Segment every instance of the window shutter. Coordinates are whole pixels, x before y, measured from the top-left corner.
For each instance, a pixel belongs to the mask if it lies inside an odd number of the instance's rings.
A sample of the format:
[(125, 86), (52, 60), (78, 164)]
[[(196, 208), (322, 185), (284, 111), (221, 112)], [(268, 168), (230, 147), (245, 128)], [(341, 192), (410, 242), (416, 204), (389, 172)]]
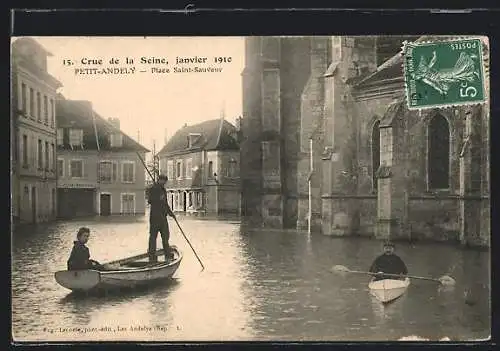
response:
[(113, 162), (112, 165), (112, 181), (115, 182), (116, 182), (118, 175), (118, 166), (116, 162)]

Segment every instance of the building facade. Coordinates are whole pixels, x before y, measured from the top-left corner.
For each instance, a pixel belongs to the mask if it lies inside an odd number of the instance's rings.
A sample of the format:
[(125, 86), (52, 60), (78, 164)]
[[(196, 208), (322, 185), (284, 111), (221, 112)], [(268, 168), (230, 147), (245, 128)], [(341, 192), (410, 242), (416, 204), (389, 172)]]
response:
[(230, 213), (239, 215), (241, 206), (240, 202), (241, 196), (239, 175), (240, 159), (238, 131), (232, 124), (222, 118), (206, 121), (199, 124), (184, 127), (175, 133), (158, 154), (161, 173), (168, 175), (168, 181), (165, 187), (167, 191), (169, 204), (174, 211), (192, 214), (221, 214)]
[[(312, 230), (328, 235), (363, 235), (406, 240), (425, 239), (458, 241), (468, 245), (489, 246), (490, 231), (489, 138), (489, 106), (459, 107), (414, 111), (407, 110), (404, 94), (403, 63), (400, 52), (403, 40), (425, 40), (417, 37), (372, 37), (313, 37), (307, 38), (251, 37), (246, 39), (246, 65), (243, 75), (243, 139), (241, 147), (243, 193), (243, 212), (265, 226), (307, 228), (310, 205)], [(311, 183), (311, 203), (308, 188), (309, 179)], [(489, 74), (488, 62), (485, 72)]]
[(26, 223), (33, 223), (46, 222), (56, 218), (57, 201), (56, 192), (56, 132), (55, 101), (57, 90), (62, 84), (47, 72), (47, 57), (52, 55), (33, 39), (29, 38), (20, 38), (12, 43), (11, 62), (11, 185), (12, 213), (15, 222)]
[(57, 191), (59, 208), (58, 213), (62, 218), (92, 215), (140, 215), (145, 213), (145, 178), (144, 167), (139, 156), (144, 160), (148, 150), (135, 141), (120, 130), (119, 120), (115, 119), (106, 120), (95, 113), (90, 102), (69, 100), (61, 98), (57, 100), (57, 118), (58, 122), (57, 135), (57, 170), (58, 174)]

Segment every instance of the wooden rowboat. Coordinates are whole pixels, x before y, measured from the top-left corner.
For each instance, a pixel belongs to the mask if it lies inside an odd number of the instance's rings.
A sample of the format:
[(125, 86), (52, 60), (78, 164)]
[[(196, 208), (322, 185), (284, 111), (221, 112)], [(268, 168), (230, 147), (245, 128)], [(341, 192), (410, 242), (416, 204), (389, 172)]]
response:
[(405, 293), (407, 289), (410, 284), (410, 280), (411, 279), (407, 278), (403, 280), (389, 279), (385, 279), (376, 281), (372, 280), (369, 284), (369, 289), (371, 294), (379, 301), (383, 303), (387, 303), (393, 301), (401, 296)]
[[(173, 258), (167, 261), (148, 262), (148, 254), (143, 254), (107, 263), (102, 265), (103, 268), (98, 270), (91, 269), (70, 271), (67, 270), (55, 272), (55, 278), (56, 282), (66, 288), (75, 292), (87, 292), (103, 290), (111, 290), (125, 288), (131, 288), (150, 285), (170, 279), (177, 270), (182, 260), (182, 254), (175, 246), (171, 246)], [(156, 251), (157, 256), (163, 254), (163, 250)]]

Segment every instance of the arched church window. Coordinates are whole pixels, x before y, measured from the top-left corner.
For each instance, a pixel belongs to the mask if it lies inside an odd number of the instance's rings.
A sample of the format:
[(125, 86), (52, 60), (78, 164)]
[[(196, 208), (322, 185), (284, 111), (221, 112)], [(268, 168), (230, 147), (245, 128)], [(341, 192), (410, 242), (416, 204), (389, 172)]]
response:
[(429, 189), (435, 190), (438, 189), (449, 189), (450, 140), (450, 137), (448, 121), (443, 116), (438, 114), (432, 118), (429, 124), (428, 139), (428, 181)]

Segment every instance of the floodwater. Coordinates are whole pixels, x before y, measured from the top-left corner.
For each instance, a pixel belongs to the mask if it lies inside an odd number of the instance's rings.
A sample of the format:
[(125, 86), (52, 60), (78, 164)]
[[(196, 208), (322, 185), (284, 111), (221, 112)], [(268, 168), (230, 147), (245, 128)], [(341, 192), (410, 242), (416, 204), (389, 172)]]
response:
[(456, 287), (446, 290), (433, 281), (413, 280), (406, 294), (385, 307), (372, 298), (367, 289), (368, 277), (363, 275), (331, 273), (332, 266), (340, 264), (355, 270), (366, 270), (381, 249), (380, 242), (368, 239), (334, 238), (314, 234), (309, 238), (305, 234), (292, 231), (251, 230), (243, 227), (237, 221), (179, 218), (179, 222), (206, 267), (204, 272), (175, 224), (171, 223), (171, 243), (176, 245), (185, 253), (182, 263), (171, 283), (150, 289), (93, 297), (76, 296), (54, 282), (54, 271), (65, 269), (76, 231), (82, 225), (92, 229), (89, 245), (92, 258), (103, 262), (146, 252), (148, 224), (146, 217), (127, 218), (119, 217), (58, 222), (36, 227), (26, 227), (14, 234), (12, 261), (12, 327), (14, 341), (84, 341), (99, 340), (154, 341), (242, 341), (246, 340), (369, 341), (394, 340), (404, 337), (415, 336), (436, 340), (448, 336), (452, 341), (484, 339), (490, 337), (490, 304), (489, 253), (463, 249), (441, 244), (397, 244), (396, 251), (408, 265), (411, 274), (432, 277), (448, 274), (456, 279)]

